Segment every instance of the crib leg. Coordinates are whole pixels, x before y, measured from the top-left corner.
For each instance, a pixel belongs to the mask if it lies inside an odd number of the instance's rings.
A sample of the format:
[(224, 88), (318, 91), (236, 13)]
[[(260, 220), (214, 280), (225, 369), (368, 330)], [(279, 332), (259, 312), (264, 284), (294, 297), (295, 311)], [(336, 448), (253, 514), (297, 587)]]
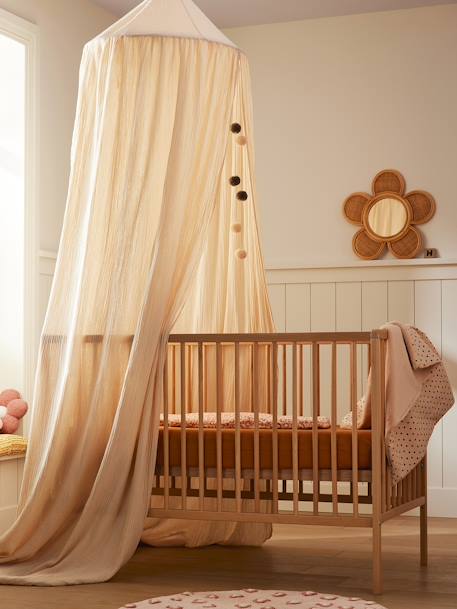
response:
[(421, 566), (427, 566), (428, 562), (428, 535), (427, 512), (427, 505), (426, 503), (420, 507), (420, 562)]
[(428, 534), (427, 511), (427, 457), (425, 457), (421, 464), (421, 481), (422, 493), (424, 497), (424, 504), (420, 508), (420, 564), (423, 566), (427, 566), (428, 562)]
[(373, 525), (372, 537), (373, 551), (373, 594), (381, 594), (383, 590), (382, 556), (381, 533), (381, 523), (374, 522)]

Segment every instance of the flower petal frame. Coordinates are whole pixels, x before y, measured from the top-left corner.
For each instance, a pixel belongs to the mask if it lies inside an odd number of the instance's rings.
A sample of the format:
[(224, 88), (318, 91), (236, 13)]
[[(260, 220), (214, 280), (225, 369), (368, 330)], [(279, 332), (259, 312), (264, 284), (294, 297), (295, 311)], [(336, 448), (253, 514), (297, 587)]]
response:
[[(404, 177), (399, 171), (392, 169), (386, 169), (377, 173), (372, 182), (372, 195), (365, 192), (355, 192), (345, 199), (343, 206), (343, 212), (347, 220), (352, 224), (362, 227), (354, 236), (352, 242), (353, 250), (358, 257), (367, 260), (372, 260), (381, 256), (387, 245), (392, 254), (396, 257), (402, 259), (415, 257), (422, 247), (423, 239), (420, 231), (413, 226), (426, 223), (434, 216), (436, 209), (436, 202), (431, 194), (422, 190), (414, 190), (405, 194), (406, 184)], [(375, 205), (385, 199), (394, 199), (401, 203), (405, 212), (405, 221), (400, 230), (393, 234), (379, 234), (370, 226), (369, 219), (370, 212)]]

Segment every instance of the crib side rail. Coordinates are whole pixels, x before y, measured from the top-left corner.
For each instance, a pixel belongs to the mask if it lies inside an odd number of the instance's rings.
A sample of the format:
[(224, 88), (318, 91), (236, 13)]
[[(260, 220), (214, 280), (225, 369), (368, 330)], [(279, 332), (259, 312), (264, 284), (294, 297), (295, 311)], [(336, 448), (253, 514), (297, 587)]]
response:
[(303, 343), (348, 342), (369, 342), (372, 336), (378, 336), (382, 339), (387, 339), (387, 333), (382, 328), (368, 332), (319, 332), (293, 333), (289, 332), (279, 333), (226, 333), (218, 334), (214, 333), (192, 334), (172, 334), (169, 338), (169, 343), (185, 344), (210, 343), (230, 344), (237, 343), (279, 343), (284, 344)]
[[(271, 522), (297, 521), (325, 516), (341, 525), (348, 521), (370, 527), (364, 507), (378, 496), (380, 515), (387, 509), (387, 474), (383, 429), (385, 397), (382, 387), (387, 332), (383, 329), (370, 332), (172, 335), (169, 339), (168, 361), (165, 367), (161, 468), (156, 477), (156, 495), (163, 496), (163, 508), (176, 516), (177, 512), (212, 515), (215, 519), (255, 520), (255, 514), (269, 511), (268, 518)], [(356, 411), (370, 364), (377, 395), (373, 403), (372, 468), (361, 467)], [(349, 445), (349, 465), (341, 467), (339, 425), (343, 407), (342, 400), (354, 413)], [(234, 423), (231, 445), (223, 435), (223, 413), (233, 413)], [(198, 450), (189, 446), (187, 414), (192, 412), (197, 420), (192, 429)], [(241, 412), (252, 412), (253, 428), (249, 438), (242, 428)], [(204, 425), (204, 413), (215, 412), (215, 427), (210, 434)], [(268, 438), (262, 430), (262, 416), (265, 412), (271, 415), (272, 428)], [(320, 418), (324, 414), (330, 421), (330, 428), (321, 436)], [(180, 430), (170, 430), (169, 416), (179, 417)], [(290, 461), (284, 466), (283, 448), (289, 442)], [(286, 438), (282, 416), (288, 418), (291, 427)], [(310, 421), (307, 433), (301, 429), (305, 415)], [(271, 462), (265, 463), (265, 446), (270, 448)], [(320, 448), (324, 441), (328, 444), (327, 458)], [(253, 452), (251, 461), (247, 462), (246, 453)], [(207, 456), (215, 448), (212, 462)], [(307, 449), (311, 458), (302, 458)], [(308, 449), (303, 443), (308, 435)]]

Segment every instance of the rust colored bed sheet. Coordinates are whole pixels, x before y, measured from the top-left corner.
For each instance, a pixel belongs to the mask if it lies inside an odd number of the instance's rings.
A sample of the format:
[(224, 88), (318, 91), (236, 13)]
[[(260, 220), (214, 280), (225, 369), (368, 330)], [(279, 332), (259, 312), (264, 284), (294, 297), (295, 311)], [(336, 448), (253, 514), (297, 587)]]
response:
[[(352, 430), (338, 428), (336, 433), (337, 443), (337, 470), (348, 470), (352, 468)], [(282, 429), (278, 432), (278, 470), (292, 469), (292, 429)], [(313, 469), (313, 453), (312, 430), (298, 430), (298, 434), (299, 469)], [(273, 433), (271, 429), (260, 429), (259, 436), (260, 469), (272, 470), (273, 465)], [(254, 469), (254, 429), (241, 429), (240, 433), (241, 443), (241, 469)], [(221, 433), (222, 441), (222, 457), (223, 469), (235, 469), (235, 429), (222, 429)], [(331, 429), (318, 429), (318, 469), (331, 469)], [(371, 470), (371, 430), (358, 430), (358, 470)], [(204, 429), (204, 469), (217, 467), (217, 433), (215, 429)], [(181, 427), (169, 427), (169, 459), (170, 467), (181, 467)], [(186, 428), (186, 460), (188, 468), (198, 468), (198, 429)], [(159, 434), (157, 464), (159, 468), (163, 467), (163, 430), (161, 426)]]

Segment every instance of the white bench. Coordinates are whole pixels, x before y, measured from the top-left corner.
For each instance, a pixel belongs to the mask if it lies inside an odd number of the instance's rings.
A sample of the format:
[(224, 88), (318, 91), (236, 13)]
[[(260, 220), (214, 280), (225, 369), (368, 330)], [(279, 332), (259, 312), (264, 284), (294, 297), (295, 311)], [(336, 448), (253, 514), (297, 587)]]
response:
[(9, 456), (0, 457), (0, 534), (7, 530), (15, 520), (19, 494), (22, 478), (25, 455)]

